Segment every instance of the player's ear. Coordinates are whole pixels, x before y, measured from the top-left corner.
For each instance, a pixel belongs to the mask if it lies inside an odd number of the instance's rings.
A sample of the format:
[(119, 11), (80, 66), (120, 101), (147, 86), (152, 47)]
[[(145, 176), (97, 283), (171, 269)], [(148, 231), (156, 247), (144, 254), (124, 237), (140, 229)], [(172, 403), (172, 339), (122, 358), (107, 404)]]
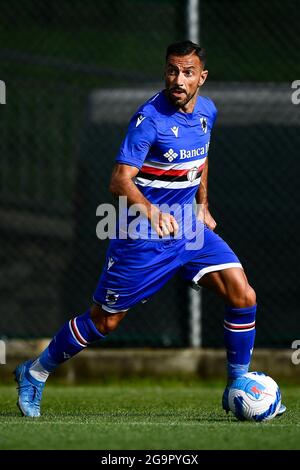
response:
[(203, 85), (207, 78), (208, 74), (208, 70), (203, 70), (201, 73), (198, 85), (200, 88)]

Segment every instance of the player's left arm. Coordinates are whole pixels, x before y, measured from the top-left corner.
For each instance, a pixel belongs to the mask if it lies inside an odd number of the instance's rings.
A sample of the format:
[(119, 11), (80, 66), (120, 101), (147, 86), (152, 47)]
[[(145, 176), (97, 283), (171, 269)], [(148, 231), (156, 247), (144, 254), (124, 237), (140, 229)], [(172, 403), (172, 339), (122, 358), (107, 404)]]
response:
[(217, 224), (215, 220), (212, 216), (209, 210), (208, 195), (208, 157), (206, 160), (201, 177), (200, 185), (196, 194), (197, 212), (197, 219), (202, 220), (205, 225), (212, 230), (214, 230)]

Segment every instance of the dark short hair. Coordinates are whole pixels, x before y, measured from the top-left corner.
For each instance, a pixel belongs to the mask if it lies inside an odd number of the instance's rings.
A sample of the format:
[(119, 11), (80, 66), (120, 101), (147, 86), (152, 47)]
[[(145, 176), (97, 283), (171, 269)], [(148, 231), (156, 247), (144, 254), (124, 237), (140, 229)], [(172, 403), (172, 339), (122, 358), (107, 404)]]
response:
[(166, 60), (167, 62), (169, 56), (171, 55), (182, 56), (188, 55), (192, 53), (195, 53), (199, 58), (204, 67), (205, 66), (206, 58), (206, 51), (198, 45), (189, 40), (185, 40), (185, 41), (178, 42), (170, 44), (167, 48), (166, 55)]

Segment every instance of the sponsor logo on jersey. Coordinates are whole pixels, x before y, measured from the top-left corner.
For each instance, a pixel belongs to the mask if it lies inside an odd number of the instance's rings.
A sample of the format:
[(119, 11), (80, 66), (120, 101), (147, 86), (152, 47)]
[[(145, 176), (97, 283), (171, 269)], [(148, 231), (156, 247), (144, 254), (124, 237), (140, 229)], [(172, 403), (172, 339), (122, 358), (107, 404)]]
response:
[(109, 257), (108, 262), (107, 271), (110, 269), (115, 262), (115, 260), (111, 257)]
[(178, 155), (173, 149), (169, 149), (164, 155), (164, 157), (168, 159), (169, 162), (172, 162)]
[(139, 115), (137, 118), (136, 127), (138, 127), (141, 123), (146, 117), (146, 116)]
[(201, 117), (200, 120), (201, 126), (204, 133), (207, 133), (208, 128), (207, 125), (207, 118), (203, 117)]
[(190, 150), (182, 149), (180, 151), (180, 159), (185, 159), (202, 156), (208, 153), (209, 145), (209, 143), (208, 143), (201, 147), (194, 149)]
[(173, 126), (171, 129), (171, 130), (177, 139), (178, 135), (179, 127)]

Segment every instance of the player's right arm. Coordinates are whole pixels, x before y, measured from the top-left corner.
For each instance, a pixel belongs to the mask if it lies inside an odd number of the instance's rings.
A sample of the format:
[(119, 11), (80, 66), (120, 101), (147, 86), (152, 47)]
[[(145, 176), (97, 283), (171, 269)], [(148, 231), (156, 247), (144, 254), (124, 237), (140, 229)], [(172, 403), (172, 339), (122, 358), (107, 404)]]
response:
[(139, 173), (139, 168), (124, 164), (116, 164), (113, 170), (109, 189), (111, 193), (117, 196), (126, 196), (129, 207), (134, 204), (141, 213), (146, 216), (160, 237), (171, 234), (176, 234), (178, 229), (178, 225), (174, 217), (167, 213), (161, 213), (156, 206), (151, 204), (149, 200), (144, 196), (133, 181), (133, 178)]
[(171, 234), (176, 234), (178, 227), (177, 223), (174, 217), (167, 213), (163, 213), (145, 197), (134, 182), (133, 179), (138, 173), (143, 163), (156, 139), (156, 126), (155, 122), (149, 114), (142, 113), (142, 114), (137, 113), (131, 120), (126, 136), (121, 146), (111, 178), (110, 191), (116, 196), (126, 196), (129, 206), (134, 204), (139, 206), (141, 213), (146, 216), (160, 237)]

